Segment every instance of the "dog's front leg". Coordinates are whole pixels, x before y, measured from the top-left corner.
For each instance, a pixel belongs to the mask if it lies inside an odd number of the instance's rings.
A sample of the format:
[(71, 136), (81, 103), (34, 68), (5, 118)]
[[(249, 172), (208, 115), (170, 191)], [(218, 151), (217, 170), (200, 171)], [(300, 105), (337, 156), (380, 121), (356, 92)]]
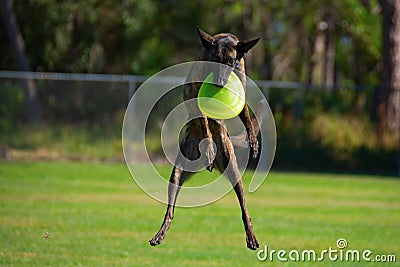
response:
[(207, 160), (207, 170), (212, 171), (214, 167), (214, 161), (216, 153), (215, 149), (214, 148), (214, 143), (213, 141), (211, 132), (209, 128), (208, 119), (205, 115), (202, 115), (198, 120), (200, 124), (200, 129), (201, 127), (203, 141), (204, 145), (199, 149), (202, 149), (205, 156)]
[[(199, 89), (202, 83), (188, 83), (184, 85), (184, 101), (186, 102), (189, 113), (189, 117), (196, 118), (194, 121), (198, 128), (198, 131), (191, 133), (196, 135), (200, 134), (199, 139), (203, 140), (201, 149), (205, 156), (207, 160), (207, 170), (212, 171), (214, 167), (214, 160), (216, 153), (212, 136), (209, 126), (208, 119), (200, 110), (197, 104), (197, 101), (189, 101), (189, 100), (197, 98)], [(197, 73), (196, 65), (193, 65), (194, 69), (190, 71), (189, 77)]]
[(244, 108), (240, 114), (239, 115), (240, 118), (244, 124), (248, 135), (250, 148), (251, 148), (253, 158), (256, 158), (258, 154), (259, 145), (253, 123), (251, 119), (247, 104), (244, 107)]

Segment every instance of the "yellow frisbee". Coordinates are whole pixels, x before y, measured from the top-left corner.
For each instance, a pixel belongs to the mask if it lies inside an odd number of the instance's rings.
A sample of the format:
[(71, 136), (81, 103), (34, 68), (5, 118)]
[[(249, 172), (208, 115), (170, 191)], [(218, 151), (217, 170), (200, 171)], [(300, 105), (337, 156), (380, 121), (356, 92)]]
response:
[(211, 118), (218, 119), (229, 119), (234, 117), (240, 114), (244, 107), (245, 103), (245, 91), (241, 82), (238, 76), (232, 71), (229, 78), (227, 83), (224, 87), (220, 88), (213, 84), (213, 73), (210, 73), (206, 78), (202, 84), (199, 90), (197, 102), (200, 110), (203, 114)]

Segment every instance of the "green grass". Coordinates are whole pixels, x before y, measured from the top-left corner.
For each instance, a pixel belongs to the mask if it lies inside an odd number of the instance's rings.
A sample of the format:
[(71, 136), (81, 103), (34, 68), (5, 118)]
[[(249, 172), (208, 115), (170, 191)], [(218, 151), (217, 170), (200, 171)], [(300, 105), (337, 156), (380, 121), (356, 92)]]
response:
[[(0, 266), (250, 266), (309, 266), (317, 263), (278, 262), (257, 261), (257, 252), (247, 250), (239, 208), (233, 191), (216, 203), (198, 208), (177, 208), (174, 221), (164, 243), (157, 247), (149, 246), (148, 241), (159, 229), (166, 207), (149, 197), (133, 182), (125, 165), (107, 163), (35, 162), (1, 162), (0, 167)], [(271, 249), (297, 250), (313, 249), (319, 252), (330, 247), (336, 249), (336, 239), (346, 238), (349, 249), (369, 249), (376, 254), (394, 254), (400, 262), (400, 179), (369, 176), (272, 172), (258, 191), (252, 194), (247, 193), (247, 200), (256, 234), (261, 246), (267, 245)], [(331, 266), (365, 266), (366, 262), (354, 263), (332, 262), (327, 260), (316, 265)], [(367, 266), (396, 266), (393, 264), (371, 263)], [(161, 166), (162, 173), (168, 174), (171, 166)], [(46, 230), (50, 235), (49, 239), (43, 237)], [(201, 179), (205, 173), (191, 179)]]

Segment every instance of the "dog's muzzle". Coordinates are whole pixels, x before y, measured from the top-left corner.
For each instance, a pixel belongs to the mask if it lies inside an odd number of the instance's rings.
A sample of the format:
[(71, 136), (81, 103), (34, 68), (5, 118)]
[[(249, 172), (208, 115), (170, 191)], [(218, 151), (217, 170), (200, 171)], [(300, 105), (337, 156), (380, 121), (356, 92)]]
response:
[(213, 72), (213, 82), (216, 86), (221, 88), (225, 86), (227, 83), (231, 73), (232, 72), (234, 68), (230, 66), (221, 64), (218, 64), (218, 66), (216, 66)]

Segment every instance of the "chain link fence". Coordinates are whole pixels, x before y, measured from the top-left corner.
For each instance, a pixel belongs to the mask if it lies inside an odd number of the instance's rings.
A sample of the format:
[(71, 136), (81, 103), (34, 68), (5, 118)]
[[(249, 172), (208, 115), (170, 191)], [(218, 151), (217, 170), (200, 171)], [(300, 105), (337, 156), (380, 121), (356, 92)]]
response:
[[(149, 77), (145, 76), (94, 74), (0, 71), (0, 147), (1, 157), (15, 159), (24, 158), (24, 151), (33, 151), (32, 154), (39, 153), (37, 147), (53, 146), (54, 157), (44, 156), (44, 158), (62, 158), (75, 159), (98, 158), (108, 160), (113, 159), (122, 160), (122, 154), (119, 142), (123, 117), (130, 98), (138, 87)], [(330, 90), (320, 87), (303, 83), (268, 81), (255, 81), (268, 100), (276, 120), (278, 141), (275, 166), (283, 168), (330, 171), (338, 170), (389, 173), (400, 172), (400, 152), (397, 136), (392, 139), (386, 147), (380, 147), (376, 140), (373, 118), (374, 88), (369, 86), (336, 86)], [(39, 126), (29, 126), (26, 121), (26, 105), (22, 88), (24, 80), (33, 80), (44, 118)], [(72, 156), (69, 149), (60, 145), (67, 139), (73, 139), (74, 130), (83, 130), (85, 137), (76, 138)], [(155, 142), (149, 149), (161, 159), (162, 149)], [(183, 99), (179, 93), (167, 101), (174, 105)], [(94, 147), (104, 147), (101, 152), (82, 147), (92, 142)], [(40, 131), (52, 132), (50, 137), (44, 134), (35, 141), (32, 135), (39, 135)], [(160, 86), (174, 79), (182, 79), (179, 77), (165, 77)], [(109, 142), (114, 143), (113, 152), (107, 152)], [(165, 102), (156, 108), (167, 108)], [(59, 146), (56, 142), (59, 135)], [(156, 87), (152, 93), (157, 93)], [(153, 119), (157, 120), (156, 113)]]

